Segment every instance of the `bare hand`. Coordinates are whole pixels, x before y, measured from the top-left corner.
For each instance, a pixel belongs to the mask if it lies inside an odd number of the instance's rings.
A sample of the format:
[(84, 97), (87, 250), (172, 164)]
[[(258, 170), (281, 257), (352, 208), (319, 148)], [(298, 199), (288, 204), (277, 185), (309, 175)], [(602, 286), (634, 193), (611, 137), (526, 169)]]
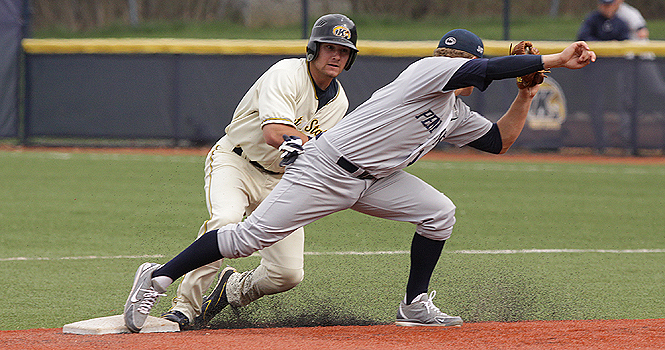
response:
[(578, 41), (570, 45), (561, 52), (557, 54), (545, 55), (543, 57), (543, 62), (546, 69), (560, 67), (565, 67), (571, 69), (578, 69), (584, 67), (592, 62), (595, 62), (596, 58), (596, 54), (592, 51), (590, 49), (586, 42), (582, 41)]

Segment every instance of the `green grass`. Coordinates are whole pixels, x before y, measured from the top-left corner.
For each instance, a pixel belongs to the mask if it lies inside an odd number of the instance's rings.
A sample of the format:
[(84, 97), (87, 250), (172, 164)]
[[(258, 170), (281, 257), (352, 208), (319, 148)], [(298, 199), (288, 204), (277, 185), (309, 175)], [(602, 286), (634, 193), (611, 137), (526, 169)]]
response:
[[(665, 249), (665, 187), (665, 166), (435, 161), (420, 161), (408, 169), (448, 195), (458, 207), (455, 230), (436, 269), (430, 288), (437, 291), (436, 304), (448, 313), (461, 315), (467, 322), (575, 319), (632, 319), (661, 318), (665, 311), (665, 253), (572, 253), (464, 254), (468, 250), (572, 249), (608, 250)], [(49, 152), (0, 152), (0, 278), (4, 283), (3, 300), (6, 306), (0, 310), (0, 330), (59, 327), (71, 322), (121, 313), (136, 267), (146, 259), (164, 263), (190, 243), (207, 215), (202, 192), (203, 156), (76, 154)], [(214, 327), (274, 326), (389, 323), (393, 320), (396, 304), (403, 296), (409, 265), (407, 254), (386, 255), (306, 255), (304, 281), (291, 291), (264, 298), (237, 312), (225, 310), (213, 322)], [(345, 210), (307, 226), (305, 251), (318, 252), (408, 250), (414, 227)], [(149, 255), (162, 254), (163, 258), (70, 259), (89, 256)], [(255, 256), (228, 262), (241, 270), (252, 268), (260, 261)], [(155, 316), (168, 307), (169, 298), (163, 299), (153, 312)], [(175, 285), (168, 290), (169, 296), (175, 295)], [(21, 256), (32, 260), (8, 260)]]
[[(300, 39), (302, 35), (302, 25), (270, 28), (247, 28), (241, 25), (225, 21), (210, 21), (206, 22), (144, 22), (135, 27), (122, 23), (117, 23), (101, 28), (77, 32), (62, 28), (43, 28), (34, 30), (33, 37), (38, 38), (118, 38), (131, 37), (164, 38), (214, 38), (237, 39)], [(439, 40), (444, 33), (454, 28), (467, 28), (486, 40), (504, 40), (503, 27), (502, 17), (466, 17), (428, 18), (420, 20), (410, 20), (387, 16), (380, 17), (372, 16), (352, 16), (357, 25), (360, 40)], [(562, 16), (554, 19), (548, 16), (532, 17), (518, 17), (511, 19), (510, 40), (557, 40), (570, 41), (574, 40), (579, 27), (585, 16), (581, 15), (577, 17)], [(650, 20), (651, 40), (665, 40), (665, 20)]]

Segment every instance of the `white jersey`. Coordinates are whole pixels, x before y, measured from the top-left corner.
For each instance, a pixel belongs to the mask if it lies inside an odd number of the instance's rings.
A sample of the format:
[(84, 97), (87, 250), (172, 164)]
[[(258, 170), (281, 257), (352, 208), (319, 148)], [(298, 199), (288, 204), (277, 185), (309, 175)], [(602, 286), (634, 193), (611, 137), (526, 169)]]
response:
[[(265, 143), (261, 127), (270, 123), (279, 123), (294, 126), (303, 133), (312, 137), (320, 134), (342, 119), (348, 108), (348, 101), (340, 84), (334, 79), (326, 98), (328, 102), (317, 111), (319, 105), (314, 84), (308, 71), (308, 65), (304, 59), (285, 59), (276, 63), (261, 76), (247, 92), (236, 109), (232, 121), (226, 129), (227, 134), (212, 147), (206, 158), (204, 184), (206, 203), (210, 218), (204, 222), (199, 231), (199, 236), (228, 224), (239, 222), (262, 202), (280, 181), (284, 168), (279, 166), (280, 152)], [(267, 294), (271, 294), (290, 289), (301, 280), (304, 268), (304, 230), (298, 227), (289, 237), (261, 251), (261, 263), (252, 273), (242, 275), (243, 293), (230, 292), (227, 296), (232, 306), (242, 306)], [(219, 260), (188, 273), (181, 281), (171, 312), (178, 311), (192, 321), (203, 312), (203, 291), (208, 290), (225, 261)], [(272, 172), (268, 173), (256, 165), (255, 161)], [(237, 146), (243, 149), (238, 153)], [(337, 96), (331, 96), (336, 90)]]
[[(412, 64), (399, 75), (393, 82), (374, 93), (371, 98), (344, 118), (339, 124), (323, 135), (319, 141), (325, 142), (354, 164), (378, 178), (384, 177), (411, 164), (444, 140), (460, 147), (479, 138), (490, 130), (492, 123), (475, 112), (471, 112), (470, 108), (454, 95), (454, 91), (443, 91), (445, 86), (454, 74), (468, 59), (463, 58), (427, 57)], [(365, 138), (369, 132), (380, 137)]]
[(265, 143), (262, 131), (264, 125), (272, 123), (279, 123), (293, 126), (301, 132), (313, 138), (335, 125), (344, 115), (348, 108), (348, 101), (345, 93), (340, 83), (336, 79), (333, 83), (338, 84), (338, 94), (329, 102), (317, 111), (318, 103), (314, 85), (309, 73), (307, 63), (304, 58), (294, 58), (279, 61), (265, 72), (251, 87), (240, 102), (234, 113), (233, 119), (226, 129), (227, 139), (236, 146), (240, 146), (249, 160), (255, 161), (268, 170), (280, 173), (284, 172), (284, 168), (279, 166), (280, 158), (280, 151)]
[(616, 15), (618, 17), (626, 23), (630, 30), (630, 40), (641, 40), (637, 35), (638, 30), (646, 27), (646, 22), (640, 12), (635, 8), (625, 3), (622, 3), (617, 10)]

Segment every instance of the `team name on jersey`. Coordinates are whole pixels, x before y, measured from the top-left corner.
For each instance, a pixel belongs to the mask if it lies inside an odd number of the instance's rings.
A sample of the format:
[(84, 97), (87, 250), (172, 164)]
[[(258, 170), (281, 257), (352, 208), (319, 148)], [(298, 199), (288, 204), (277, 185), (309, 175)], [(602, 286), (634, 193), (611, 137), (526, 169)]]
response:
[[(301, 128), (301, 131), (308, 133), (312, 135), (317, 136), (322, 133), (326, 131), (327, 130), (324, 130), (320, 129), (318, 119), (312, 119), (311, 121)], [(303, 121), (303, 115), (295, 120), (295, 126), (300, 127)]]
[[(416, 116), (415, 119), (419, 120), (424, 127), (432, 134), (442, 123), (442, 121), (431, 109), (421, 114)], [(444, 128), (439, 134), (435, 142), (438, 143), (442, 141), (447, 135), (447, 128)], [(457, 120), (457, 117), (453, 118)]]
[(442, 121), (431, 109), (421, 114), (416, 116), (415, 115), (415, 119), (419, 120), (426, 129), (431, 133), (437, 128), (441, 125)]

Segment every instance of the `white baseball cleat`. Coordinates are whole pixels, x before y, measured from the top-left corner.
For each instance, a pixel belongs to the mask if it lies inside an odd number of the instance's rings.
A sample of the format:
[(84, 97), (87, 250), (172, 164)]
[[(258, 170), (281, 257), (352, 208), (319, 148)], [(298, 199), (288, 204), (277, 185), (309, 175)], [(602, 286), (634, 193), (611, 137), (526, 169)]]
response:
[(138, 269), (135, 275), (133, 286), (125, 305), (124, 310), (124, 318), (126, 327), (133, 332), (139, 332), (143, 326), (150, 311), (160, 297), (166, 295), (156, 291), (152, 285), (152, 273), (163, 265), (155, 263), (144, 263)]
[(396, 324), (402, 326), (460, 326), (464, 323), (461, 318), (457, 316), (450, 316), (442, 312), (433, 304), (432, 300), (437, 293), (433, 290), (429, 296), (425, 293), (420, 294), (413, 300), (411, 304), (407, 305), (402, 301), (398, 309), (397, 315)]

